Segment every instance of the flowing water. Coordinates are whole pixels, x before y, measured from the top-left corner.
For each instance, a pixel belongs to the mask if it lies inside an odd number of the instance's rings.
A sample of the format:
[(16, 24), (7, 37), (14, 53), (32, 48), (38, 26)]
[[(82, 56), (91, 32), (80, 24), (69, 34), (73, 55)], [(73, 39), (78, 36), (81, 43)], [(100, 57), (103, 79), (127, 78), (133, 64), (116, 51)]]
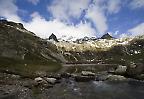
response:
[(47, 91), (45, 94), (46, 94), (48, 99), (144, 99), (144, 82), (137, 81), (133, 80), (124, 82), (106, 82), (100, 81), (82, 82), (76, 82), (73, 80), (64, 79), (62, 82), (63, 83), (58, 84), (52, 88), (53, 89)]

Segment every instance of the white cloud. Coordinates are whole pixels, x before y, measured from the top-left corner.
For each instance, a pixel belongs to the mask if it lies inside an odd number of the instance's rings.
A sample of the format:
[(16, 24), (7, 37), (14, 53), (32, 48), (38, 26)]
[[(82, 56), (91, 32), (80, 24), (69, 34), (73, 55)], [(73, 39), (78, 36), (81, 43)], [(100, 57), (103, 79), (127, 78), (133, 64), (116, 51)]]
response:
[(33, 4), (36, 5), (38, 4), (40, 0), (29, 0), (27, 1)]
[(98, 31), (100, 35), (101, 34), (105, 33), (108, 28), (107, 21), (107, 19), (105, 15), (104, 14), (103, 8), (102, 10), (97, 4), (94, 4), (90, 6), (87, 12), (86, 17), (87, 18), (91, 20), (94, 24), (97, 30), (97, 33)]
[[(90, 3), (89, 1), (91, 0), (54, 0), (54, 1), (51, 6), (48, 6), (48, 11), (50, 11), (54, 17), (56, 19), (64, 21), (68, 23), (72, 23), (70, 19), (71, 19), (71, 17), (77, 18), (77, 19), (81, 16), (83, 11), (86, 10), (86, 13), (84, 18), (88, 19), (95, 25), (96, 29), (96, 31), (97, 31), (99, 36), (103, 34), (107, 31), (108, 27), (107, 22), (107, 17), (105, 16), (106, 10), (105, 8), (109, 9), (109, 10), (111, 13), (118, 12), (120, 8), (115, 6), (119, 5), (119, 2), (114, 2), (116, 3), (110, 2), (109, 1), (109, 6), (105, 7), (104, 3), (108, 1), (102, 0), (93, 0), (93, 3), (92, 4), (88, 4)], [(113, 0), (108, 0), (111, 1)], [(111, 4), (112, 3), (114, 4)]]
[(121, 7), (121, 2), (122, 4), (121, 0), (108, 0), (107, 9), (110, 14), (119, 12), (119, 11)]
[(119, 35), (119, 31), (118, 30), (114, 32), (107, 32), (110, 34), (115, 37)]
[(133, 28), (128, 30), (128, 33), (129, 31), (132, 35), (133, 36), (144, 35), (144, 23), (142, 23)]
[(129, 5), (131, 9), (144, 8), (144, 0), (131, 0), (131, 3)]
[(90, 0), (54, 0), (52, 4), (51, 5), (47, 7), (49, 12), (51, 12), (54, 18), (64, 21), (70, 22), (70, 19), (71, 17), (76, 18), (78, 19), (81, 15), (84, 10), (87, 9), (89, 4)]
[(120, 36), (119, 34), (119, 38), (121, 38), (130, 37), (131, 35), (124, 33), (123, 32)]
[(17, 22), (21, 22), (21, 20), (17, 14), (18, 8), (15, 4), (15, 0), (0, 0), (0, 16), (2, 16), (8, 19), (9, 20)]
[(89, 7), (87, 11), (86, 18), (87, 18), (92, 21), (92, 24), (93, 22), (97, 30), (98, 34), (99, 35), (103, 35), (108, 29), (107, 18), (106, 14), (108, 13), (110, 14), (114, 14), (119, 12), (121, 8), (121, 2), (122, 4), (121, 0), (106, 0), (108, 1), (104, 0), (93, 0), (93, 2)]
[(78, 38), (80, 38), (86, 36), (94, 36), (95, 32), (95, 30), (91, 28), (90, 24), (88, 23), (80, 23), (77, 25), (76, 26), (72, 25), (67, 25), (64, 23), (60, 21), (55, 19), (50, 21), (47, 21), (36, 12), (32, 14), (32, 18), (33, 18), (31, 22), (27, 23), (24, 24), (27, 29), (35, 33), (39, 36), (43, 38), (46, 38), (50, 36), (52, 32), (53, 33), (58, 37), (62, 37), (60, 36), (65, 35), (68, 37), (72, 36)]
[[(107, 11), (111, 14), (116, 13), (120, 10), (120, 0), (116, 1), (112, 0), (105, 1), (107, 0), (93, 0), (93, 2), (94, 3), (90, 4), (90, 0), (53, 0), (52, 4), (49, 6), (47, 8), (50, 13), (52, 13), (53, 17), (54, 17), (53, 20), (51, 20), (47, 21), (46, 19), (39, 15), (39, 13), (35, 12), (32, 15), (31, 13), (32, 20), (29, 22), (23, 22), (19, 16), (18, 15), (18, 11), (20, 11), (16, 5), (15, 2), (15, 0), (0, 0), (0, 16), (6, 17), (9, 20), (23, 23), (26, 28), (31, 31), (32, 31), (38, 35), (39, 36), (44, 38), (49, 36), (52, 32), (58, 36), (59, 37), (63, 35), (70, 36), (74, 36), (77, 38), (83, 37), (86, 36), (95, 36), (93, 35), (100, 36), (102, 35), (108, 30), (107, 17), (106, 15)], [(77, 23), (77, 25), (73, 25), (73, 20), (72, 22), (71, 18), (79, 19), (82, 14), (83, 16), (83, 11), (86, 11), (85, 16), (80, 20), (85, 20), (85, 18), (91, 21), (92, 22), (85, 22)], [(27, 0), (30, 2), (36, 5), (40, 0)], [(93, 23), (95, 25), (96, 29), (95, 29), (90, 25)], [(96, 35), (96, 31), (98, 32)]]
[[(67, 25), (67, 24), (63, 22), (58, 19), (56, 19), (48, 21), (44, 18), (41, 16), (40, 16), (38, 12), (35, 12), (31, 14), (32, 20), (29, 22), (23, 22), (20, 17), (19, 17), (17, 12), (18, 12), (19, 9), (18, 8), (15, 4), (15, 0), (1, 0), (0, 3), (0, 16), (2, 16), (8, 19), (9, 20), (17, 22), (19, 22), (23, 23), (26, 28), (31, 31), (35, 33), (39, 36), (43, 38), (49, 37), (50, 34), (53, 33), (57, 35), (59, 37), (63, 36), (61, 35), (72, 36), (78, 38), (80, 38), (86, 36), (94, 36), (95, 32), (95, 31), (91, 26), (91, 24), (86, 22), (84, 23), (82, 22), (74, 26), (75, 25)], [(78, 15), (79, 10), (77, 13), (71, 12), (72, 15)]]

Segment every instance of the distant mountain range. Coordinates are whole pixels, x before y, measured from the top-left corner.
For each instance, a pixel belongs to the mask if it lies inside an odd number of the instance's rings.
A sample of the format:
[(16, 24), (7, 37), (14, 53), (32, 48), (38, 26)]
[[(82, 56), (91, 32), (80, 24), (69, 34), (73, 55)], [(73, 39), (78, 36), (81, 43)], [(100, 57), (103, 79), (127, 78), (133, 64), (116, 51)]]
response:
[(87, 41), (91, 40), (104, 39), (116, 39), (113, 37), (108, 33), (104, 34), (101, 38), (92, 37), (88, 37), (86, 36), (82, 38), (78, 39), (75, 38), (77, 37), (69, 36), (71, 37), (63, 36), (61, 38), (57, 38), (55, 34), (53, 33), (52, 33), (47, 40), (52, 40), (57, 42), (60, 41)]

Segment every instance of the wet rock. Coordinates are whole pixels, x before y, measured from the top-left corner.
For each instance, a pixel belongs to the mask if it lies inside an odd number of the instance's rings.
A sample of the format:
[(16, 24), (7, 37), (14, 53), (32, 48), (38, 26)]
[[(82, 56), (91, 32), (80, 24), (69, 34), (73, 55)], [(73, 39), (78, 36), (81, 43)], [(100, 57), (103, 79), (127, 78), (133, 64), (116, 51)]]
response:
[(95, 76), (95, 73), (88, 71), (83, 71), (80, 73), (84, 76)]
[(107, 78), (108, 81), (123, 81), (128, 79), (123, 76), (119, 75), (108, 75)]
[(34, 82), (35, 86), (46, 84), (47, 84), (47, 81), (40, 77), (38, 77), (34, 79), (35, 83)]
[(108, 76), (106, 75), (97, 75), (96, 77), (96, 81), (104, 81), (108, 79)]
[(107, 70), (107, 73), (115, 73), (115, 68), (111, 68)]
[(20, 77), (21, 76), (17, 75), (12, 74), (11, 77), (14, 79), (20, 79)]
[(36, 82), (40, 82), (44, 80), (42, 79), (44, 78), (38, 77), (34, 79)]
[(58, 79), (52, 78), (45, 78), (47, 82), (51, 84), (55, 84), (57, 80)]
[(56, 83), (56, 79), (54, 78), (45, 78), (37, 77), (39, 78), (35, 78), (35, 82), (33, 83), (32, 87), (29, 88), (36, 88), (34, 87), (39, 88), (45, 89), (53, 87), (53, 83), (54, 85)]
[(62, 73), (61, 76), (63, 78), (67, 78), (71, 77), (71, 74), (69, 73)]
[(95, 77), (93, 76), (75, 76), (75, 81), (80, 82), (87, 82), (93, 80), (95, 80)]
[(52, 74), (54, 75), (49, 75), (48, 78), (54, 78), (58, 80), (62, 79), (61, 75), (59, 74)]
[(78, 75), (76, 74), (71, 74), (71, 77), (74, 78)]
[(128, 66), (125, 66), (119, 65), (115, 71), (115, 75), (116, 74), (122, 75), (126, 73), (127, 67)]
[(96, 81), (120, 81), (128, 79), (124, 77), (125, 76), (117, 75), (109, 74), (105, 72), (106, 73), (97, 74), (96, 77)]
[(103, 81), (107, 80), (107, 75), (109, 75), (109, 71), (104, 71), (96, 73), (95, 80), (98, 81)]

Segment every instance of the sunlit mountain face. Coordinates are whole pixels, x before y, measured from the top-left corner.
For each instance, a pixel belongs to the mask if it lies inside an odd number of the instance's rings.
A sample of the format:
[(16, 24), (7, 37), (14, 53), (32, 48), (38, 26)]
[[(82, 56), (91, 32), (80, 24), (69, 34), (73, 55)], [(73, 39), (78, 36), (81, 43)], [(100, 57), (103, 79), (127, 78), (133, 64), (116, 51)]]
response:
[(27, 29), (33, 32), (38, 36), (42, 37), (43, 38), (47, 38), (53, 33), (59, 38), (65, 37), (65, 39), (69, 39), (70, 37), (75, 38), (81, 38), (86, 36), (89, 37), (100, 37), (104, 34), (108, 32), (114, 37), (119, 38), (119, 37), (134, 36), (140, 35), (144, 34), (144, 12), (144, 1), (142, 0), (0, 0), (0, 18), (3, 19), (11, 20), (11, 21), (23, 23), (26, 28)]

